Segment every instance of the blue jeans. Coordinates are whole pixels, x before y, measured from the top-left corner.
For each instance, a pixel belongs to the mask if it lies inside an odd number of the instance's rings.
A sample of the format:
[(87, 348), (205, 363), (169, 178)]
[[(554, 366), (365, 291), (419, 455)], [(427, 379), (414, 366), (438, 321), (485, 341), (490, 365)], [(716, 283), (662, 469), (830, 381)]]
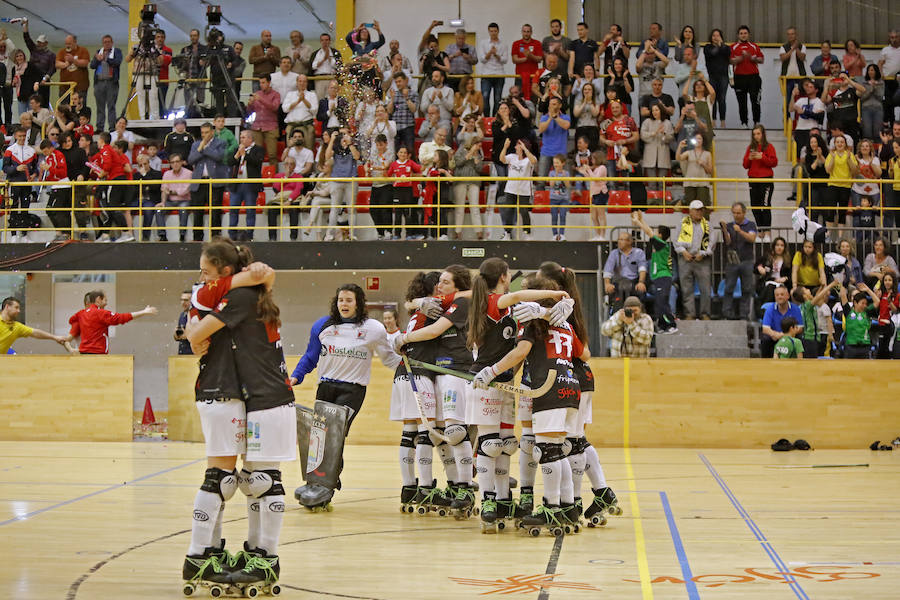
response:
[[(723, 315), (725, 319), (734, 320), (742, 320), (749, 319), (750, 310), (753, 293), (754, 280), (753, 271), (753, 261), (749, 260), (726, 266), (726, 277), (724, 291), (724, 295), (722, 299)], [(738, 313), (734, 313), (734, 299), (733, 294), (739, 277), (740, 278), (741, 290)]]
[[(505, 84), (505, 78), (496, 77), (498, 78), (487, 77), (481, 79), (481, 90), (484, 101), (484, 116), (494, 116), (502, 98), (503, 89)], [(491, 92), (493, 92), (493, 105), (490, 101)]]
[(863, 106), (861, 109), (860, 121), (861, 119), (862, 138), (873, 140), (878, 140), (881, 129), (883, 110), (881, 106)]
[(237, 239), (238, 232), (236, 228), (239, 220), (239, 211), (234, 207), (246, 206), (245, 217), (247, 230), (246, 231), (248, 237), (252, 240), (256, 217), (256, 200), (258, 193), (258, 184), (246, 183), (241, 183), (235, 185), (230, 195), (229, 202), (229, 206), (231, 207), (229, 221), (229, 233), (232, 239)]
[(116, 119), (116, 102), (118, 95), (118, 82), (111, 80), (97, 80), (94, 84), (94, 93), (96, 104), (96, 119), (97, 125), (96, 132), (105, 131), (106, 120), (108, 121), (110, 129), (115, 125)]
[(550, 197), (551, 210), (550, 208), (551, 214), (552, 232), (554, 236), (559, 235), (564, 235), (565, 231), (568, 208), (564, 208), (571, 204), (570, 203), (569, 199), (564, 197), (560, 198)]
[[(166, 219), (169, 207), (176, 207), (183, 208), (188, 206), (190, 199), (176, 201), (166, 200), (165, 205), (166, 208), (156, 211), (155, 220), (158, 234), (165, 235)], [(179, 238), (184, 240), (186, 236), (188, 220), (189, 215), (187, 210), (179, 210), (178, 214), (179, 218)]]

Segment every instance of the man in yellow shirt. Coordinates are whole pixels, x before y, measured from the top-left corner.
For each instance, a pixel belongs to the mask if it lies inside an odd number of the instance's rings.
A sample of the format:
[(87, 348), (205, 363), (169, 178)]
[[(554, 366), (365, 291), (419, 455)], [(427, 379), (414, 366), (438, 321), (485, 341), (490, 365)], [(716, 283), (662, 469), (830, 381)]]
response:
[(64, 346), (66, 337), (53, 335), (39, 329), (29, 327), (17, 321), (21, 308), (20, 302), (16, 298), (8, 297), (3, 300), (0, 310), (0, 355), (5, 355), (16, 340), (22, 337), (33, 337), (39, 339), (50, 339)]

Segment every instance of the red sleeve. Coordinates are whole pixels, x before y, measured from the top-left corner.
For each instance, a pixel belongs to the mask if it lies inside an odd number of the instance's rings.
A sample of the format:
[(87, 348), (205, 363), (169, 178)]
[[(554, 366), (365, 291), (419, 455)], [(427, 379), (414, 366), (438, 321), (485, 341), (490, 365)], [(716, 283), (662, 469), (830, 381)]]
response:
[(81, 310), (70, 317), (69, 322), (71, 326), (70, 330), (70, 334), (74, 337), (80, 337), (80, 326), (79, 317)]
[(761, 49), (757, 44), (755, 47), (755, 54), (757, 57), (764, 58), (764, 55)]
[(735, 56), (735, 49), (737, 45), (737, 43), (730, 45), (730, 58), (734, 58)]
[(749, 170), (750, 168), (750, 160), (749, 156), (750, 152), (750, 146), (748, 146), (743, 159), (743, 168)]
[(490, 294), (488, 301), (487, 316), (493, 320), (498, 321), (508, 313), (509, 309), (508, 307), (502, 310), (498, 306), (498, 302), (502, 294)]
[(453, 303), (455, 299), (456, 293), (447, 295), (437, 296), (441, 303), (441, 308), (446, 311)]
[(228, 276), (206, 284), (198, 289), (196, 297), (201, 309), (205, 307), (209, 310), (214, 310), (220, 303), (224, 297), (231, 289), (232, 276)]
[(56, 180), (61, 180), (67, 176), (67, 170), (65, 158), (59, 151), (55, 151), (54, 156), (55, 154), (56, 160), (54, 166), (53, 173), (52, 173)]
[(412, 160), (410, 160), (410, 167), (412, 171), (412, 172), (421, 174), (422, 170), (422, 168), (419, 164)]
[(542, 45), (543, 44), (539, 43), (537, 45), (536, 51), (532, 52), (536, 57), (540, 58), (544, 56)]
[(768, 144), (764, 152), (763, 163), (768, 167), (773, 168), (778, 165), (778, 161), (774, 145)]
[(104, 325), (111, 326), (125, 324), (133, 319), (132, 313), (113, 313), (103, 309), (100, 313), (100, 318)]
[(386, 178), (392, 176), (395, 172), (395, 168), (396, 162), (392, 162), (389, 166), (385, 174)]

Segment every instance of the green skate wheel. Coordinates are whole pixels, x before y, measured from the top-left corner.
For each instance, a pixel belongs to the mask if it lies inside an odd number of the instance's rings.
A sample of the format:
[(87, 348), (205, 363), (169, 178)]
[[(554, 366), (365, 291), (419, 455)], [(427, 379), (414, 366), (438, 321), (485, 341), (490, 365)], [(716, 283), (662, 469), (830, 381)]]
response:
[(183, 587), (182, 591), (185, 596), (190, 596), (194, 593), (195, 589), (194, 585), (190, 584), (191, 583), (186, 583)]
[(533, 527), (528, 530), (529, 535), (532, 537), (538, 537), (540, 534), (540, 529), (541, 528)]

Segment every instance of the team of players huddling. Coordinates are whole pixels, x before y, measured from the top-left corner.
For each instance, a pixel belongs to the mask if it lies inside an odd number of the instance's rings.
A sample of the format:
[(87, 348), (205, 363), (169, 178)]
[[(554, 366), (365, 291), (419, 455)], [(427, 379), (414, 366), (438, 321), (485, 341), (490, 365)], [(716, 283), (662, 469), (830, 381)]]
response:
[[(264, 264), (253, 262), (249, 249), (225, 239), (205, 244), (201, 258), (202, 285), (194, 290), (192, 318), (185, 334), (201, 358), (196, 393), (209, 464), (194, 504), (190, 547), (182, 569), (186, 596), (203, 586), (214, 596), (239, 593), (249, 596), (280, 593), (277, 547), (285, 507), (280, 463), (297, 459), (297, 427), (291, 387), (318, 366), (317, 400), (351, 407), (355, 416), (362, 407), (374, 355), (395, 371), (389, 418), (403, 423), (399, 457), (402, 484), (400, 499), (403, 512), (454, 514), (458, 519), (478, 515), (484, 532), (495, 532), (512, 521), (537, 536), (543, 528), (555, 535), (578, 530), (584, 515), (589, 525), (606, 524), (605, 514), (620, 514), (614, 493), (607, 485), (595, 450), (585, 438), (584, 425), (591, 422), (592, 374), (588, 365), (587, 332), (574, 273), (550, 261), (524, 279), (521, 290), (510, 292), (509, 266), (498, 257), (485, 260), (474, 277), (465, 266), (452, 265), (440, 272), (418, 273), (409, 284), (405, 301), (411, 317), (407, 328), (389, 336), (382, 324), (367, 316), (364, 292), (352, 283), (340, 287), (326, 317), (317, 321), (310, 337), (310, 348), (291, 377), (287, 374), (279, 331), (279, 310), (272, 300), (275, 273)], [(231, 555), (221, 538), (224, 504), (239, 488), (247, 497), (248, 537), (241, 550)], [(519, 498), (510, 493), (510, 461), (519, 450)], [(445, 469), (447, 485), (439, 488), (431, 467), (435, 448)], [(543, 477), (543, 501), (534, 506), (534, 483), (538, 464)], [(587, 473), (594, 498), (583, 504), (580, 491)], [(521, 425), (521, 439), (515, 438), (516, 411)], [(521, 366), (520, 388), (512, 380)]]

